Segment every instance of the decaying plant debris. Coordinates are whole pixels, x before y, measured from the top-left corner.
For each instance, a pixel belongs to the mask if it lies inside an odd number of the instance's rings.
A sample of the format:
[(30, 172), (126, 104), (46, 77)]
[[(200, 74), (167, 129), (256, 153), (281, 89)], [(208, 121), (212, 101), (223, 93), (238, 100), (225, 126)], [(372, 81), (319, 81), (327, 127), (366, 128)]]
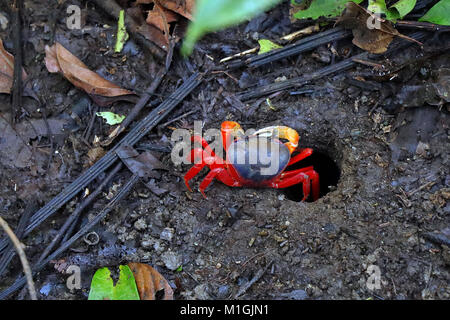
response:
[[(152, 44), (137, 36), (140, 21), (128, 26), (131, 37), (120, 54), (114, 53), (116, 6), (105, 8), (107, 3), (73, 1), (85, 9), (82, 30), (70, 30), (64, 22), (66, 7), (51, 1), (24, 1), (26, 15), (23, 65), (28, 73), (24, 83), (39, 99), (23, 98), (23, 108), (15, 110), (17, 122), (11, 124), (9, 95), (0, 94), (0, 147), (8, 152), (0, 152), (0, 213), (26, 245), (26, 252), (32, 268), (39, 299), (86, 299), (90, 283), (83, 281), (81, 290), (70, 291), (64, 286), (67, 276), (63, 271), (68, 265), (78, 265), (88, 280), (99, 267), (137, 262), (153, 266), (160, 285), (172, 288), (174, 299), (449, 299), (449, 174), (448, 107), (449, 33), (445, 30), (396, 25), (399, 33), (421, 42), (423, 46), (389, 34), (389, 41), (371, 51), (386, 54), (369, 54), (351, 43), (352, 31), (330, 25), (267, 54), (240, 57), (220, 64), (221, 59), (254, 48), (260, 38), (276, 39), (307, 27), (303, 22), (289, 23), (289, 6), (284, 4), (242, 25), (206, 36), (198, 43), (192, 56), (184, 60), (179, 54), (178, 30), (191, 17), (161, 4), (164, 17), (150, 25), (161, 34)], [(300, 132), (300, 146), (314, 148), (327, 176), (327, 158), (334, 166), (339, 181), (326, 186), (327, 194), (315, 202), (297, 202), (299, 190), (231, 188), (216, 182), (208, 190), (208, 200), (186, 190), (182, 177), (189, 167), (171, 163), (172, 131), (177, 128), (192, 130), (195, 119), (202, 122), (204, 130), (217, 127), (227, 118), (255, 128), (284, 124)], [(100, 78), (138, 96), (140, 101), (109, 101), (107, 106), (88, 96), (92, 92), (82, 85), (75, 85), (58, 73), (49, 73), (45, 65), (45, 47), (58, 42)], [(26, 281), (5, 237), (0, 240), (0, 298), (24, 299), (20, 290)], [(131, 116), (120, 125), (110, 126), (95, 115), (103, 110)], [(382, 281), (379, 289), (371, 290), (367, 284), (369, 266), (379, 267)], [(0, 37), (7, 52), (14, 52), (9, 29), (0, 29)], [(140, 14), (146, 18), (156, 14), (155, 8), (140, 0)], [(98, 235), (98, 243), (82, 240), (90, 231)], [(166, 24), (175, 24), (167, 37)], [(0, 15), (8, 11), (2, 2)], [(54, 11), (53, 18), (41, 19)], [(36, 200), (38, 208), (28, 206)]]

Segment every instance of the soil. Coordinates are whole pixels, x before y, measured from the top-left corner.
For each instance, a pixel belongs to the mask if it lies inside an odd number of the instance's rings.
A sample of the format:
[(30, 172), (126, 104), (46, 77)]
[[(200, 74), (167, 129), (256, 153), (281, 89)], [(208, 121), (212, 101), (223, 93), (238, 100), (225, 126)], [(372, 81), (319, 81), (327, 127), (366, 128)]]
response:
[[(361, 64), (347, 72), (311, 83), (306, 94), (283, 93), (272, 96), (270, 107), (265, 99), (232, 105), (227, 97), (257, 85), (309, 73), (342, 58), (350, 50), (357, 51), (349, 39), (331, 44), (293, 58), (289, 58), (258, 69), (243, 68), (225, 73), (214, 73), (177, 107), (170, 120), (193, 110), (197, 111), (148, 135), (141, 143), (172, 147), (170, 127), (193, 129), (194, 120), (202, 121), (204, 130), (220, 127), (222, 120), (235, 120), (246, 129), (283, 124), (299, 131), (301, 147), (312, 147), (318, 156), (311, 160), (321, 175), (322, 198), (314, 202), (299, 202), (301, 190), (298, 186), (287, 190), (232, 188), (216, 181), (206, 190), (207, 200), (196, 190), (207, 169), (193, 180), (194, 192), (188, 192), (181, 177), (190, 166), (172, 164), (169, 153), (153, 153), (171, 169), (153, 182), (167, 191), (160, 195), (153, 194), (142, 182), (93, 230), (99, 235), (99, 242), (80, 241), (34, 278), (40, 299), (86, 299), (93, 274), (97, 268), (135, 262), (147, 263), (158, 269), (174, 288), (176, 299), (450, 299), (449, 198), (449, 116), (447, 107), (424, 102), (416, 107), (390, 108), (379, 90), (362, 89), (347, 80), (367, 75), (369, 68)], [(52, 35), (93, 70), (123, 87), (141, 92), (149, 85), (159, 65), (130, 40), (121, 54), (112, 53), (115, 30), (113, 21), (90, 3), (82, 6), (85, 17), (83, 31), (66, 29), (64, 5), (57, 7), (54, 1), (26, 1), (27, 22), (25, 67), (33, 89), (46, 101), (47, 118), (65, 120), (66, 129), (55, 140), (52, 150), (46, 137), (30, 138), (34, 154), (20, 169), (3, 157), (1, 162), (0, 213), (14, 229), (30, 200), (37, 200), (42, 207), (91, 164), (88, 155), (90, 148), (81, 138), (93, 115), (94, 106), (87, 96), (59, 75), (48, 73), (44, 63), (44, 46), (52, 41)], [(257, 38), (273, 38), (302, 28), (300, 23), (289, 24), (287, 5), (281, 5), (268, 14), (272, 17), (255, 21), (205, 37), (189, 60), (183, 60), (176, 51), (171, 69), (158, 90), (158, 98), (164, 99), (194, 70), (207, 70), (222, 58), (255, 46)], [(24, 239), (27, 256), (32, 264), (81, 200), (79, 195)], [(397, 88), (434, 82), (432, 74), (450, 68), (450, 53), (444, 53), (403, 68), (412, 75), (380, 84)], [(85, 224), (131, 176), (124, 168), (92, 206), (84, 214), (77, 228)], [(80, 265), (82, 273), (82, 289), (67, 289), (63, 265)], [(424, 55), (420, 48), (412, 46), (390, 58), (390, 64), (398, 65)], [(0, 281), (0, 290), (11, 284), (22, 269), (16, 256)], [(21, 120), (42, 118), (42, 111), (32, 99), (27, 98)], [(98, 117), (89, 138), (108, 136), (110, 128)], [(99, 110), (126, 114), (132, 107), (131, 103), (119, 102)], [(0, 116), (5, 117), (10, 108), (9, 95), (0, 95)], [(0, 32), (7, 50), (13, 51), (9, 28)], [(429, 240), (426, 233), (435, 233), (447, 238), (447, 244)], [(29, 298), (23, 291), (11, 299)], [(255, 281), (247, 290), (239, 291), (251, 281)], [(0, 4), (0, 13), (6, 13), (5, 4)], [(89, 188), (95, 188), (102, 176)], [(341, 56), (332, 58), (334, 50)]]

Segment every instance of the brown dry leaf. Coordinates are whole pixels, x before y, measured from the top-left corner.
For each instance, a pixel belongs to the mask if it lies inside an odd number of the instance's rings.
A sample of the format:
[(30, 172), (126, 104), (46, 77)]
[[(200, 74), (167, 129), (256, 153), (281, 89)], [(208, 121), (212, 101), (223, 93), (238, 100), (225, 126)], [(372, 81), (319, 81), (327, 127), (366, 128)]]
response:
[(150, 151), (146, 151), (140, 154), (133, 147), (125, 145), (117, 149), (116, 153), (128, 168), (131, 172), (137, 175), (142, 178), (160, 178), (160, 174), (157, 170), (168, 170)]
[(91, 149), (90, 149), (87, 154), (89, 160), (88, 165), (91, 166), (94, 164), (95, 164), (95, 162), (106, 154), (106, 150), (101, 147), (95, 147)]
[(159, 291), (164, 290), (163, 300), (173, 300), (173, 291), (171, 287), (165, 278), (157, 271), (149, 265), (140, 263), (129, 263), (128, 265), (132, 271), (136, 281), (136, 283), (141, 300), (156, 300), (156, 293)]
[[(1, 38), (0, 40), (0, 93), (4, 93), (9, 94), (13, 85), (14, 73), (14, 56), (5, 50), (3, 43)], [(22, 72), (22, 79), (25, 80), (27, 75), (23, 69)]]
[(45, 60), (46, 66), (49, 72), (54, 73), (61, 72), (64, 76), (64, 77), (77, 87), (82, 89), (92, 96), (101, 96), (111, 98), (116, 98), (101, 102), (103, 106), (110, 104), (118, 99), (118, 97), (132, 95), (135, 93), (122, 88), (103, 78), (96, 73), (88, 69), (88, 67), (58, 42), (56, 42), (52, 47), (47, 46), (45, 47), (46, 55)]
[[(146, 21), (147, 23), (156, 27), (165, 33), (165, 24), (164, 19), (158, 9), (157, 5), (155, 5), (155, 6), (152, 10), (148, 12), (148, 15)], [(166, 22), (169, 23), (174, 22), (178, 20), (178, 15), (172, 11), (168, 10), (164, 8), (160, 7), (165, 17)]]
[(137, 0), (132, 7), (127, 10), (127, 13), (131, 15), (137, 22), (142, 19), (138, 16), (142, 14), (142, 9), (137, 5), (142, 4), (154, 4), (153, 8), (149, 11), (145, 23), (139, 23), (140, 26), (137, 31), (147, 39), (153, 42), (165, 51), (169, 51), (169, 32), (170, 28), (169, 24), (173, 22), (177, 22), (177, 28), (174, 28), (172, 36), (176, 42), (181, 38), (187, 26), (186, 19), (192, 20), (192, 13), (195, 2), (194, 0)]
[[(184, 1), (176, 0), (158, 0), (159, 4), (165, 8), (177, 13), (181, 15), (190, 20), (193, 20), (192, 14), (194, 9), (195, 4), (195, 0), (182, 0)], [(156, 2), (153, 0), (137, 0), (135, 4), (151, 4)]]
[[(336, 24), (339, 24), (348, 29), (352, 29), (354, 38), (352, 42), (357, 46), (366, 51), (377, 54), (384, 53), (394, 38), (396, 36), (415, 42), (421, 45), (423, 44), (398, 32), (393, 26), (391, 22), (383, 19), (373, 14), (354, 2), (347, 2), (346, 8), (341, 17), (337, 20)], [(370, 30), (368, 26), (373, 27)]]
[(127, 9), (126, 13), (135, 20), (138, 25), (136, 31), (143, 36), (148, 40), (154, 43), (162, 49), (168, 52), (169, 46), (169, 40), (165, 37), (163, 32), (153, 25), (148, 24), (143, 18), (143, 14), (141, 8), (137, 7), (132, 7)]

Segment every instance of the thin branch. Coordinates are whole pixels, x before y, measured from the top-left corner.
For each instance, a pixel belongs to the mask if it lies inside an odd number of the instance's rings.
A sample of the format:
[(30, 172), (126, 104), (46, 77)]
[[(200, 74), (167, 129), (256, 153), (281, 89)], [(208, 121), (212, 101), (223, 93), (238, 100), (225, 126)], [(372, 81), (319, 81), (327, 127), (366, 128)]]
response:
[(7, 223), (1, 216), (0, 219), (0, 225), (4, 230), (12, 242), (20, 258), (23, 268), (23, 270), (26, 276), (29, 290), (30, 296), (32, 300), (37, 300), (37, 297), (30, 267), (21, 243)]

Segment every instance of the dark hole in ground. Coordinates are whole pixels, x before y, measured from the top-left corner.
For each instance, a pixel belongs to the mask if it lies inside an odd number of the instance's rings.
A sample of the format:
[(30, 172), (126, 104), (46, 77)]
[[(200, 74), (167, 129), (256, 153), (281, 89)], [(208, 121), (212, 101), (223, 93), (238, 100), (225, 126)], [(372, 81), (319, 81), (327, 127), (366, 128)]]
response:
[[(320, 182), (320, 197), (322, 197), (332, 190), (337, 185), (340, 178), (340, 169), (333, 159), (325, 153), (316, 150), (312, 155), (305, 159), (288, 167), (285, 171), (298, 169), (310, 166), (313, 166), (315, 171), (319, 174)], [(284, 189), (285, 194), (288, 199), (293, 201), (300, 202), (303, 198), (302, 184), (298, 184)], [(313, 202), (312, 198), (308, 196), (307, 202)]]

